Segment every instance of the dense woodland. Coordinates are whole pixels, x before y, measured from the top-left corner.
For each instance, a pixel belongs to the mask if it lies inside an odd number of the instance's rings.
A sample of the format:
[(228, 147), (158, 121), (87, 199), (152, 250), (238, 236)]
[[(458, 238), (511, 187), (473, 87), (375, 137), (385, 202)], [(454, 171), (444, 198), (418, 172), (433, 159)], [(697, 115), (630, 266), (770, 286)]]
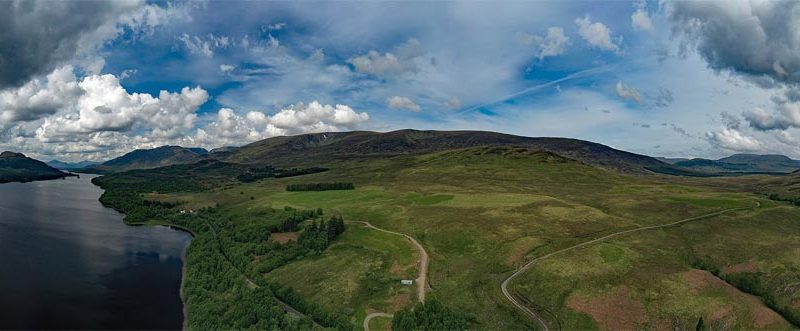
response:
[(469, 317), (447, 307), (435, 299), (431, 299), (423, 304), (418, 304), (413, 308), (401, 310), (394, 314), (392, 322), (392, 330), (399, 331), (424, 330), (466, 330), (468, 325)]
[(352, 190), (356, 187), (351, 183), (338, 183), (322, 183), (300, 184), (291, 184), (287, 185), (286, 190), (289, 191), (315, 191), (338, 190)]
[(281, 169), (275, 168), (271, 166), (267, 166), (260, 168), (250, 168), (244, 173), (237, 176), (237, 180), (244, 182), (254, 182), (262, 179), (271, 178), (280, 178), (298, 176), (322, 172), (327, 171), (327, 168), (314, 167), (310, 168), (303, 168)]
[[(187, 251), (187, 266), (183, 288), (190, 329), (274, 329), (301, 330), (310, 329), (316, 325), (341, 329), (354, 329), (353, 324), (345, 316), (325, 310), (315, 304), (305, 301), (291, 289), (267, 281), (264, 274), (294, 260), (316, 255), (325, 250), (345, 229), (344, 220), (339, 216), (324, 217), (322, 209), (308, 210), (266, 208), (241, 214), (234, 210), (208, 208), (182, 213), (180, 202), (161, 202), (145, 200), (141, 194), (152, 192), (174, 192), (203, 190), (206, 184), (200, 180), (163, 181), (128, 172), (120, 176), (112, 175), (95, 178), (93, 182), (106, 190), (101, 199), (102, 203), (126, 214), (125, 222), (129, 224), (165, 224), (193, 233), (194, 238)], [(270, 233), (288, 231), (300, 231), (299, 241), (282, 244), (269, 241)], [(285, 302), (314, 320), (291, 317), (285, 314), (278, 300)]]

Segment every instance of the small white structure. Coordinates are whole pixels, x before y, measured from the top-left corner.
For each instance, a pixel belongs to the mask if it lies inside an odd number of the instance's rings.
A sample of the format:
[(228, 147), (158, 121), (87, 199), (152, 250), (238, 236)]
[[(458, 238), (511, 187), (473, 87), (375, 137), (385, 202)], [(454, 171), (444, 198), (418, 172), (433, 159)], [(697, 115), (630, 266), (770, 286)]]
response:
[(411, 285), (413, 284), (413, 280), (401, 280), (401, 284), (404, 285)]

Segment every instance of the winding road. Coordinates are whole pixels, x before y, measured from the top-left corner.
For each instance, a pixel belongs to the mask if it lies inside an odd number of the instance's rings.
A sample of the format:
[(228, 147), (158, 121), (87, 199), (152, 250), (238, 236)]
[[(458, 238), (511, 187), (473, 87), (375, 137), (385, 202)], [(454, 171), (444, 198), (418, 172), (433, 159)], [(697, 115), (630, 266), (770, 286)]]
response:
[[(362, 221), (346, 221), (346, 223), (356, 223), (361, 224), (368, 228), (387, 233), (402, 236), (411, 242), (417, 249), (420, 255), (418, 276), (415, 280), (417, 288), (417, 297), (419, 302), (424, 303), (427, 289), (427, 277), (429, 261), (429, 257), (423, 246), (415, 239), (409, 235), (380, 228), (375, 226), (368, 222)], [(368, 314), (364, 321), (364, 330), (369, 331), (369, 323), (372, 318), (377, 317), (393, 317), (393, 315), (380, 312)]]
[(535, 263), (553, 256), (615, 237), (638, 232), (665, 228), (679, 225), (690, 222), (709, 218), (730, 212), (758, 208), (762, 205), (757, 201), (754, 207), (743, 207), (733, 208), (680, 220), (675, 222), (659, 225), (639, 227), (614, 233), (559, 250), (533, 259), (524, 265), (502, 282), (501, 289), (503, 294), (512, 304), (527, 315), (541, 326), (542, 330), (549, 331), (549, 327), (541, 316), (518, 301), (511, 293), (508, 289), (508, 285), (512, 280), (532, 267)]
[(427, 277), (429, 258), (427, 253), (422, 245), (415, 239), (409, 235), (384, 229), (375, 226), (368, 222), (360, 221), (348, 221), (348, 223), (357, 223), (362, 224), (366, 227), (379, 231), (405, 237), (414, 245), (415, 245), (420, 255), (419, 268), (419, 273), (417, 278), (415, 281), (417, 288), (417, 296), (419, 302), (424, 302), (426, 293)]
[(393, 314), (382, 313), (378, 312), (380, 313), (374, 313), (370, 314), (365, 318), (363, 323), (363, 327), (365, 331), (370, 331), (369, 327), (369, 323), (372, 319), (376, 317), (380, 317), (393, 318)]

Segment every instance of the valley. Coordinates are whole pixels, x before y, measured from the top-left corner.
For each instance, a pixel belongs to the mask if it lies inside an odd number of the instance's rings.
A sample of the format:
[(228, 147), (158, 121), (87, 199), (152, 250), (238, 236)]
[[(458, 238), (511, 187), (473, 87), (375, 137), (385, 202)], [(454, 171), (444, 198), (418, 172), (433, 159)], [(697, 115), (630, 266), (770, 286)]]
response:
[[(320, 135), (269, 139), (199, 163), (116, 173), (97, 180), (106, 191), (103, 202), (128, 213), (127, 222), (178, 225), (197, 233), (188, 253), (186, 300), (190, 328), (241, 328), (251, 325), (280, 325), (285, 328), (309, 326), (309, 321), (286, 319), (271, 308), (256, 312), (248, 302), (286, 302), (324, 327), (360, 328), (369, 315), (372, 330), (409, 324), (406, 313), (424, 293), (436, 321), (478, 329), (594, 329), (694, 327), (701, 323), (713, 328), (784, 329), (798, 324), (797, 251), (800, 247), (800, 209), (782, 201), (769, 200), (769, 193), (792, 194), (785, 188), (796, 176), (691, 177), (666, 175), (638, 170), (644, 157), (618, 158), (616, 164), (589, 162), (592, 153), (571, 151), (556, 153), (538, 147), (482, 141), (483, 146), (453, 146), (440, 136), (436, 137), (443, 147), (416, 149), (420, 136), (435, 137), (437, 132), (373, 134), (360, 145), (336, 140), (320, 143)], [(301, 235), (313, 221), (342, 216), (347, 229), (322, 250), (310, 251), (279, 228), (288, 217), (321, 209), (323, 213), (300, 224)], [(269, 177), (247, 183), (236, 178), (259, 161), (246, 166), (232, 161), (273, 159), (269, 166), (298, 168), (297, 176)], [(426, 293), (400, 283), (402, 279), (417, 279), (422, 259), (418, 250), (400, 232), (416, 239), (429, 257)], [(287, 186), (311, 183), (353, 183), (355, 190), (287, 191)], [(248, 289), (236, 269), (261, 286)], [(237, 308), (226, 313), (212, 311), (232, 303)], [(320, 173), (301, 171), (312, 166), (329, 169)], [(220, 229), (217, 240), (208, 233), (210, 227)], [(277, 154), (288, 145), (296, 154)], [(269, 239), (275, 235), (289, 238), (278, 243)], [(362, 225), (367, 224), (395, 233), (377, 231)], [(136, 199), (142, 208), (124, 205)], [(109, 198), (121, 193), (122, 200), (110, 202)], [(391, 323), (384, 317), (376, 313), (396, 316)], [(581, 155), (581, 162), (563, 155)], [(342, 151), (359, 148), (353, 155)], [(541, 322), (523, 310), (534, 312)], [(387, 139), (393, 142), (385, 153)]]

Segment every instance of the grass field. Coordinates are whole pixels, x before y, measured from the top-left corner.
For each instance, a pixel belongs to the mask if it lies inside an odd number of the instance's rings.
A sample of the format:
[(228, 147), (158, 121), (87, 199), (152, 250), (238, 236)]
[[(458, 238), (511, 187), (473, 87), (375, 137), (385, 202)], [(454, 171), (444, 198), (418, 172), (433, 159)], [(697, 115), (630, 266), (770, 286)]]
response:
[[(325, 164), (331, 171), (294, 178), (269, 179), (201, 193), (149, 194), (148, 199), (167, 201), (180, 200), (195, 208), (216, 205), (242, 218), (269, 207), (322, 208), (352, 221), (368, 221), (379, 227), (414, 235), (430, 254), (430, 296), (473, 317), (474, 329), (524, 329), (536, 326), (511, 306), (501, 294), (499, 284), (525, 260), (623, 229), (668, 223), (725, 209), (750, 207), (761, 200), (761, 208), (728, 214), (676, 227), (617, 238), (543, 261), (511, 284), (512, 291), (540, 310), (551, 325), (566, 328), (694, 328), (702, 316), (705, 325), (738, 328), (783, 329), (792, 326), (770, 308), (781, 307), (784, 317), (800, 312), (800, 292), (795, 271), (800, 263), (800, 209), (762, 199), (745, 179), (732, 178), (728, 181), (742, 181), (727, 185), (723, 179), (692, 179), (661, 176), (628, 175), (598, 169), (548, 153), (516, 148), (474, 148), (416, 156), (403, 156)], [(339, 241), (318, 257), (292, 263), (263, 275), (297, 290), (302, 296), (358, 321), (371, 311), (392, 311), (413, 304), (413, 289), (400, 287), (398, 279), (413, 275), (414, 251), (404, 239), (351, 225)], [(356, 191), (285, 192), (286, 185), (313, 182), (354, 182)], [(760, 295), (761, 299), (743, 293), (730, 284)]]

